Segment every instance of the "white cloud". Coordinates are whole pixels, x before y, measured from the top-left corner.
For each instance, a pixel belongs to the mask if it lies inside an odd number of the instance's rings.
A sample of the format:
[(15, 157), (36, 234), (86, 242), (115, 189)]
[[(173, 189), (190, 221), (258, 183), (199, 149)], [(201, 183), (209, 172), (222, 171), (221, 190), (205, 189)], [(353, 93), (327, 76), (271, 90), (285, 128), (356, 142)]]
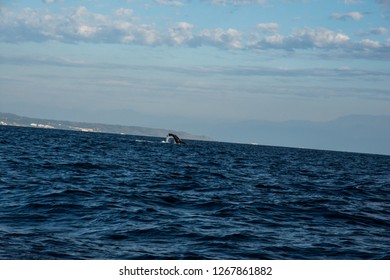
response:
[(256, 27), (261, 30), (265, 32), (275, 32), (279, 29), (279, 25), (276, 23), (259, 23), (261, 24), (257, 24)]
[(264, 4), (268, 1), (264, 0), (209, 0), (212, 4), (221, 5), (225, 5), (223, 6), (229, 5), (233, 5), (237, 6), (242, 5), (259, 4)]
[(77, 34), (83, 37), (91, 37), (98, 32), (98, 28), (85, 25), (82, 25), (77, 28)]
[(357, 21), (361, 20), (364, 17), (362, 13), (358, 12), (352, 12), (348, 13), (333, 13), (331, 16), (332, 19), (337, 20), (346, 20), (351, 19)]
[(197, 39), (201, 45), (211, 45), (216, 46), (222, 48), (230, 48), (237, 49), (242, 48), (242, 34), (235, 29), (229, 28), (231, 29), (225, 30), (220, 28), (215, 29), (206, 29), (200, 32)]
[[(53, 40), (68, 43), (86, 42), (91, 43), (129, 44), (155, 46), (164, 45), (182, 47), (188, 47), (211, 46), (222, 49), (239, 49), (245, 51), (250, 51), (255, 49), (270, 50), (293, 51), (316, 49), (318, 55), (327, 55), (328, 49), (341, 56), (370, 57), (385, 59), (390, 58), (388, 45), (385, 41), (381, 42), (368, 39), (354, 41), (346, 34), (324, 28), (311, 28), (295, 29), (289, 34), (278, 33), (279, 24), (275, 23), (259, 23), (253, 32), (244, 33), (234, 28), (197, 29), (195, 25), (189, 22), (180, 22), (174, 23), (169, 27), (163, 27), (152, 24), (139, 23), (139, 18), (134, 15), (134, 11), (130, 9), (118, 9), (109, 14), (102, 14), (93, 12), (84, 7), (72, 9), (63, 9), (53, 14), (46, 9), (35, 9), (27, 8), (19, 12), (12, 12), (7, 9), (1, 9), (0, 26), (0, 41), (12, 43), (25, 42), (40, 42)], [(389, 31), (382, 26), (371, 30), (364, 35), (385, 34)]]
[(44, 3), (49, 3), (47, 4), (58, 2), (62, 2), (65, 0), (43, 0)]
[(184, 3), (180, 1), (170, 0), (155, 0), (156, 3), (163, 5), (171, 6), (180, 7), (184, 6)]
[(192, 31), (194, 26), (192, 24), (185, 22), (178, 22), (174, 27), (170, 28), (170, 36), (172, 40), (176, 45), (180, 45), (185, 44), (192, 40), (194, 38), (193, 35)]
[(379, 28), (374, 28), (369, 30), (369, 31), (362, 32), (357, 35), (363, 36), (372, 35), (383, 35), (388, 34), (388, 29), (384, 27), (377, 27)]
[(134, 13), (135, 12), (131, 9), (121, 8), (115, 11), (115, 15), (119, 16), (132, 17)]
[(279, 47), (277, 46), (282, 47), (285, 41), (285, 37), (279, 34), (275, 34), (275, 35), (268, 36), (264, 38), (264, 42), (269, 45)]
[(320, 29), (307, 29), (297, 32), (296, 36), (299, 40), (302, 38), (308, 38), (310, 42), (311, 42), (317, 47), (321, 47), (319, 48), (330, 46), (338, 46), (350, 40), (350, 38), (346, 35), (341, 33), (337, 33), (333, 31), (326, 29), (322, 28)]
[(161, 40), (160, 35), (155, 26), (144, 24), (133, 24), (133, 11), (129, 9), (119, 9), (114, 11), (112, 15), (105, 15), (91, 12), (86, 7), (79, 7), (75, 9), (69, 9), (63, 14), (58, 14), (50, 13), (46, 10), (32, 9), (27, 8), (19, 13), (13, 13), (6, 10), (0, 21), (0, 39), (3, 41), (13, 42), (28, 41), (38, 41), (57, 40), (65, 42), (74, 43), (79, 41), (117, 43), (131, 42), (138, 44), (155, 44)]
[(324, 28), (314, 29), (304, 28), (306, 29), (300, 29), (294, 30), (292, 34), (288, 36), (283, 36), (279, 34), (272, 35), (266, 37), (258, 43), (258, 47), (262, 48), (269, 48), (271, 47), (287, 49), (298, 49), (321, 48), (333, 48), (338, 47), (343, 44), (349, 41), (350, 39), (347, 35), (340, 33), (335, 32)]
[(344, 0), (344, 4), (348, 5), (352, 5), (361, 3), (361, 1), (357, 0)]
[(379, 48), (381, 47), (381, 43), (380, 42), (368, 39), (363, 39), (365, 40), (360, 41), (360, 44), (365, 47), (374, 48)]
[(263, 4), (267, 1), (265, 0), (232, 0), (233, 4), (238, 5), (257, 4)]

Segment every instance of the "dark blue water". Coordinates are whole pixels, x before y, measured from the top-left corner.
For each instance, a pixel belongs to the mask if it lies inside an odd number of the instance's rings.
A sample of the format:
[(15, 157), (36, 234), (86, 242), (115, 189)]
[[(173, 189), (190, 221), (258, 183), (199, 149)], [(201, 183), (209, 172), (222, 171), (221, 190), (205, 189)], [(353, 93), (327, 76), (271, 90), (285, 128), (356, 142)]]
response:
[(390, 259), (390, 157), (386, 156), (207, 142), (188, 141), (189, 145), (173, 145), (160, 143), (164, 139), (129, 136), (0, 126), (0, 259)]

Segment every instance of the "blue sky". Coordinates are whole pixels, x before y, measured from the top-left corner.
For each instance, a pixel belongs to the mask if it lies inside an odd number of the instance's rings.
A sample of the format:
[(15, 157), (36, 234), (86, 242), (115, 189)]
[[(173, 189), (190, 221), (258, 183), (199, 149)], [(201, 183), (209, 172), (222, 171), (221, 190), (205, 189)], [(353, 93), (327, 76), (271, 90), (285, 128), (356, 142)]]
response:
[[(80, 0), (11, 1), (3, 0), (0, 4), (0, 110), (42, 117), (116, 123), (191, 130), (190, 123), (206, 121), (266, 120), (273, 121), (298, 120), (325, 121), (352, 114), (388, 115), (390, 111), (390, 0), (336, 0), (332, 1), (298, 0), (157, 0), (153, 1), (121, 0), (106, 1)], [(183, 120), (181, 124), (175, 123), (175, 119)]]

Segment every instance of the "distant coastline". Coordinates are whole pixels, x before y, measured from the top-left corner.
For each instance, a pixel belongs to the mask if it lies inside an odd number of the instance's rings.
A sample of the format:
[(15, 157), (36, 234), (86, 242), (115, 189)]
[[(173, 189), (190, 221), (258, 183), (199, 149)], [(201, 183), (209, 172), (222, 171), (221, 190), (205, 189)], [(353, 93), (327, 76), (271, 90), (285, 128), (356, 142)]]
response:
[[(193, 123), (188, 118), (187, 123), (188, 130), (195, 127), (206, 136), (192, 134), (185, 131), (172, 130), (137, 126), (117, 125), (97, 123), (66, 121), (26, 117), (17, 114), (0, 112), (0, 125), (6, 125), (48, 129), (55, 129), (79, 131), (93, 133), (97, 132), (119, 134), (159, 137), (165, 137), (169, 133), (176, 133), (181, 139), (264, 145), (270, 146), (300, 148), (373, 154), (390, 155), (390, 149), (388, 144), (390, 140), (389, 128), (390, 116), (360, 115), (349, 115), (325, 122), (305, 121), (287, 121), (283, 122), (267, 121), (251, 121), (221, 122), (217, 124), (212, 122)], [(163, 123), (176, 123), (168, 120)], [(133, 119), (126, 116), (122, 119)]]
[(114, 125), (97, 123), (78, 122), (46, 119), (34, 118), (8, 113), (4, 113), (0, 112), (0, 125), (8, 126), (17, 126), (37, 128), (53, 129), (70, 130), (75, 131), (109, 133), (144, 136), (161, 137), (165, 137), (170, 132), (176, 133), (184, 139), (207, 141), (213, 141), (212, 137), (191, 134), (187, 132), (164, 129), (135, 126)]

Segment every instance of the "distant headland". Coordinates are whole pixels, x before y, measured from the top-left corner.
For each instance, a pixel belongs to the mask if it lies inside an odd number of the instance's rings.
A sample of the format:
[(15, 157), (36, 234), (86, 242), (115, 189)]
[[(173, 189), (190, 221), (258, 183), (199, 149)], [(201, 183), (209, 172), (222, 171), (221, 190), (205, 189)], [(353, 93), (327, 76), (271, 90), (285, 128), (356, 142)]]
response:
[(51, 129), (71, 130), (75, 131), (108, 133), (132, 135), (158, 137), (165, 137), (168, 133), (173, 132), (179, 134), (184, 139), (208, 141), (214, 141), (211, 137), (206, 136), (194, 135), (187, 132), (179, 131), (175, 131), (164, 129), (133, 126), (115, 125), (96, 123), (76, 122), (68, 121), (33, 118), (18, 115), (9, 113), (0, 113), (0, 125), (20, 126), (27, 127)]

